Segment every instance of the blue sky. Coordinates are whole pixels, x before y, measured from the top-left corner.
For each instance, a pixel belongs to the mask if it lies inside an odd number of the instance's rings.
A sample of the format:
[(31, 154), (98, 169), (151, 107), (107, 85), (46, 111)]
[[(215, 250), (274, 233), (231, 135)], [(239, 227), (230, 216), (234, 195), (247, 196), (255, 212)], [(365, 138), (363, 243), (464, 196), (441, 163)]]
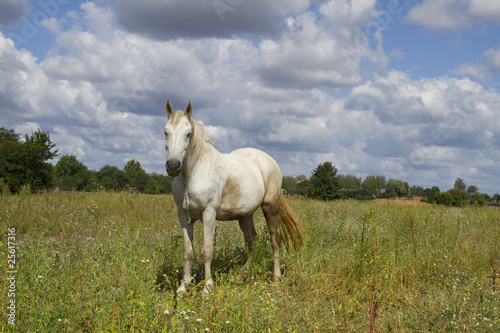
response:
[(343, 173), (363, 178), (369, 175), (383, 175), (387, 178), (400, 178), (412, 185), (450, 189), (457, 177), (489, 194), (500, 192), (500, 119), (500, 3), (487, 0), (390, 0), (386, 1), (364, 0), (213, 1), (197, 2), (174, 0), (164, 2), (125, 0), (78, 1), (72, 0), (6, 0), (0, 2), (0, 112), (2, 125), (24, 135), (37, 128), (49, 131), (61, 154), (72, 154), (94, 170), (107, 164), (122, 167), (130, 159), (137, 159), (147, 171), (164, 174), (165, 151), (163, 146), (164, 104), (168, 98), (176, 109), (183, 109), (189, 99), (193, 102), (195, 119), (203, 122), (216, 147), (223, 152), (246, 146), (260, 148), (276, 158), (285, 175), (309, 174), (319, 164), (329, 160)]

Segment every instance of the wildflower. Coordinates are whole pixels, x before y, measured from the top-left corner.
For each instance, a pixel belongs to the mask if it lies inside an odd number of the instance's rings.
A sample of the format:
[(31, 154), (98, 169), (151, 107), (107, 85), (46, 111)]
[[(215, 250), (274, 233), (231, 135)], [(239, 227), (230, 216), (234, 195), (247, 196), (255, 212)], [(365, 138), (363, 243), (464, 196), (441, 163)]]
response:
[(196, 320), (197, 322), (201, 322), (203, 320), (201, 318), (197, 318)]
[(230, 322), (231, 321), (226, 321), (226, 324), (229, 324)]
[(38, 279), (42, 279), (42, 275), (40, 275), (39, 274)]
[(169, 315), (169, 310), (168, 309), (163, 312), (167, 315)]

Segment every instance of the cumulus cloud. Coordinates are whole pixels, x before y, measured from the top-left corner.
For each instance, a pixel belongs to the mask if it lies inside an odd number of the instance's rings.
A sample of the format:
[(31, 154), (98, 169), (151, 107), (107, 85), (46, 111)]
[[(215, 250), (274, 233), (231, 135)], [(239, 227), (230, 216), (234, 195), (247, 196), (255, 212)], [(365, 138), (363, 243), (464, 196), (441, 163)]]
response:
[(424, 0), (421, 4), (417, 5), (411, 9), (407, 16), (410, 22), (421, 25), (435, 32), (441, 32), (463, 27), (468, 27), (477, 22), (500, 22), (500, 3), (495, 1), (483, 0)]
[(417, 81), (412, 80), (404, 73), (393, 71), (386, 77), (356, 87), (344, 102), (345, 110), (361, 110), (372, 113), (379, 119), (381, 123), (402, 128), (409, 126), (419, 130), (405, 131), (406, 140), (412, 140), (416, 142), (430, 141), (437, 145), (455, 146), (470, 149), (475, 149), (489, 146), (500, 134), (493, 120), (494, 112), (500, 105), (499, 95), (491, 93), (479, 84), (466, 78), (462, 79), (443, 77), (432, 79), (421, 79)]
[(484, 52), (482, 57), (485, 61), (482, 63), (466, 63), (458, 65), (452, 72), (459, 75), (471, 76), (476, 78), (480, 80), (485, 86), (499, 86), (497, 84), (490, 82), (494, 77), (496, 73), (500, 72), (500, 49), (491, 48)]
[(316, 18), (313, 14), (307, 13), (294, 20), (291, 24), (297, 26), (296, 30), (292, 31), (279, 40), (263, 40), (260, 46), (261, 57), (259, 61), (260, 76), (271, 85), (299, 87), (304, 88), (318, 86), (327, 86), (336, 87), (356, 84), (362, 81), (359, 71), (360, 59), (367, 55), (368, 49), (361, 47), (346, 48), (346, 44), (327, 31), (318, 28), (315, 22)]
[(23, 19), (29, 11), (29, 5), (28, 0), (4, 0), (0, 2), (0, 25), (7, 26), (12, 26), (17, 22)]
[[(389, 59), (377, 48), (373, 49), (369, 47), (368, 37), (362, 29), (371, 18), (376, 4), (374, 0), (349, 1), (329, 1), (320, 5), (317, 14), (309, 11), (297, 16), (288, 18), (286, 27), (280, 38), (262, 40), (259, 46), (261, 56), (257, 67), (263, 80), (270, 85), (290, 87), (307, 88), (322, 86), (329, 87), (351, 86), (361, 83), (360, 63), (366, 59), (384, 72)], [(374, 39), (375, 43), (381, 42)]]
[(500, 23), (500, 2), (496, 1), (482, 0), (470, 0), (469, 3), (468, 14), (475, 19), (483, 21), (488, 21), (498, 23)]
[[(344, 100), (344, 107), (348, 113), (358, 113), (363, 112), (370, 121), (370, 125), (363, 126), (362, 121), (358, 137), (360, 150), (368, 156), (382, 159), (381, 168), (388, 167), (410, 180), (417, 176), (417, 170), (433, 170), (426, 176), (428, 184), (440, 177), (449, 177), (448, 171), (452, 165), (458, 175), (465, 173), (467, 168), (476, 167), (485, 174), (489, 164), (494, 163), (495, 154), (500, 137), (499, 125), (495, 118), (495, 110), (500, 107), (500, 95), (486, 89), (481, 85), (466, 78), (462, 79), (443, 77), (428, 79), (412, 80), (404, 73), (392, 71), (388, 76), (356, 87)], [(481, 164), (475, 157), (478, 153), (488, 151), (481, 156)], [(500, 174), (496, 171), (491, 176), (497, 178)], [(419, 172), (417, 177), (424, 177)]]

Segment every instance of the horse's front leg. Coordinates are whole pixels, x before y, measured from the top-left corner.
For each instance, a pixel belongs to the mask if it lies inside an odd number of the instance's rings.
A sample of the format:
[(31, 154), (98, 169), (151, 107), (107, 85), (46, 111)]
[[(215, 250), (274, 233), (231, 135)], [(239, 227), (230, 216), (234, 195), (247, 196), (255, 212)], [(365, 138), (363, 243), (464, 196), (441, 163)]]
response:
[(211, 274), (211, 263), (213, 256), (213, 242), (215, 230), (216, 220), (216, 214), (214, 209), (208, 208), (203, 212), (203, 222), (204, 240), (202, 254), (202, 259), (204, 263), (205, 271), (205, 277), (204, 292), (209, 294), (212, 290), (213, 286), (213, 282)]
[(192, 265), (192, 261), (194, 253), (193, 246), (193, 222), (186, 212), (182, 209), (178, 209), (178, 216), (180, 223), (183, 235), (183, 255), (184, 263), (183, 274), (183, 278), (177, 292), (186, 292), (186, 289), (192, 279), (191, 269)]

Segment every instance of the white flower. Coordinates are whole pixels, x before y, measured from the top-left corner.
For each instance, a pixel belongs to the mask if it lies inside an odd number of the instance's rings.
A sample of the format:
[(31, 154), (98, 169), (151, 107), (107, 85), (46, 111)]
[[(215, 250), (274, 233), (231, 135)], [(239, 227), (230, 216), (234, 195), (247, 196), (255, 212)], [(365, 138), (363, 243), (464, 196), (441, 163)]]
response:
[(42, 279), (42, 275), (40, 275), (39, 274), (38, 279)]
[(169, 310), (168, 309), (163, 312), (167, 315), (169, 314)]
[(197, 318), (196, 320), (197, 322), (201, 322), (203, 320), (201, 318)]

